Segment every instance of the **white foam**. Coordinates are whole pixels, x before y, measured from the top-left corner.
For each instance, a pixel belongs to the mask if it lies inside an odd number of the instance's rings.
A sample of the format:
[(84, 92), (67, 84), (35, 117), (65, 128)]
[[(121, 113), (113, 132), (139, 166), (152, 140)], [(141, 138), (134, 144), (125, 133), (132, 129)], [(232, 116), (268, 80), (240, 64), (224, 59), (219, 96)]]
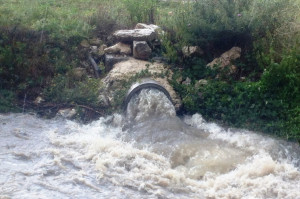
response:
[[(117, 114), (106, 118), (102, 118), (88, 125), (82, 125), (72, 121), (56, 120), (43, 120), (34, 116), (18, 114), (0, 115), (0, 161), (0, 198), (98, 198), (223, 198), (280, 198), (295, 199), (299, 198), (300, 182), (300, 173), (297, 165), (300, 155), (299, 146), (278, 140), (248, 131), (240, 130), (224, 129), (218, 125), (212, 123), (208, 123), (198, 114), (186, 117), (184, 121), (195, 128), (185, 126), (178, 120), (163, 122), (165, 126), (165, 137), (154, 142), (154, 137), (160, 133), (154, 132), (147, 136), (142, 136), (138, 143), (134, 139), (135, 134), (129, 130), (122, 131), (123, 118)], [(125, 140), (126, 135), (131, 135), (132, 140)], [(161, 153), (167, 149), (170, 153)], [(141, 134), (144, 129), (138, 128)], [(147, 144), (142, 144), (145, 139)]]
[(128, 102), (127, 111), (127, 118), (130, 120), (137, 122), (141, 122), (146, 120), (150, 118), (151, 117), (159, 117), (163, 116), (168, 117), (175, 117), (176, 113), (174, 107), (170, 101), (165, 95), (164, 93), (156, 89), (143, 89), (140, 93), (133, 96), (129, 103)]

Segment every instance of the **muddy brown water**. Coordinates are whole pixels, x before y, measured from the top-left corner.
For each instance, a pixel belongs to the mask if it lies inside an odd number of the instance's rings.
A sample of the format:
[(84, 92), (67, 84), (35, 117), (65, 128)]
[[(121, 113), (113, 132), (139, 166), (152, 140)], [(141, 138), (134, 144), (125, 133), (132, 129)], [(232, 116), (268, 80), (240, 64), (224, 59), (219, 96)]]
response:
[(214, 123), (207, 122), (198, 114), (178, 118), (172, 105), (162, 92), (145, 88), (140, 94), (135, 96), (128, 105), (126, 118), (118, 113), (86, 125), (81, 124), (60, 118), (45, 120), (29, 114), (0, 114), (0, 199), (13, 198), (19, 199), (30, 198), (94, 199), (105, 198), (131, 198), (135, 199), (146, 198), (176, 198), (180, 199), (203, 198), (282, 198), (296, 199), (300, 197), (300, 154), (299, 145), (272, 138), (258, 133), (240, 129), (225, 129)]

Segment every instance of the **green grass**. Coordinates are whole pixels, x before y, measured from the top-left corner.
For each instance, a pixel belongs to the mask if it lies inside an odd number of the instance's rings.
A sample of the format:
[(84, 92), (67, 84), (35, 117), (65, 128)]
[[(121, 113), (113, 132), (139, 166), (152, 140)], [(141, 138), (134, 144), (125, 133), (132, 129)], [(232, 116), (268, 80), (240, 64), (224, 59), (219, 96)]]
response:
[[(296, 43), (300, 38), (300, 0), (235, 0), (200, 0), (195, 3), (164, 2), (156, 0), (0, 0), (0, 112), (6, 112), (14, 109), (16, 99), (26, 93), (30, 97), (34, 98), (36, 94), (43, 93), (49, 102), (58, 103), (97, 106), (98, 86), (97, 81), (88, 79), (74, 82), (69, 74), (72, 68), (78, 67), (81, 61), (85, 61), (81, 51), (79, 43), (84, 39), (95, 37), (101, 38), (105, 42), (108, 35), (117, 28), (131, 28), (138, 22), (148, 23), (152, 21), (163, 28), (165, 32), (161, 48), (154, 53), (166, 56), (174, 65), (173, 69), (181, 69), (180, 76), (192, 79), (193, 84), (189, 86), (175, 84), (174, 86), (183, 99), (185, 111), (191, 112), (200, 112), (206, 117), (221, 120), (230, 125), (249, 128), (273, 133), (286, 138), (299, 140), (300, 105), (299, 100), (299, 47)], [(239, 72), (235, 77), (221, 76), (217, 79), (217, 71), (207, 69), (205, 64), (233, 46), (240, 46), (243, 53), (241, 59), (236, 62)], [(183, 45), (198, 45), (206, 52), (204, 57), (193, 59), (183, 58), (180, 53)], [(209, 83), (205, 88), (197, 89), (192, 85), (200, 79), (207, 79)], [(120, 100), (124, 94), (124, 89), (117, 93)], [(247, 82), (239, 81), (242, 76)], [(266, 89), (261, 91), (261, 85)], [(127, 83), (133, 80), (129, 79)]]
[(68, 38), (74, 36), (88, 36), (94, 27), (89, 23), (92, 16), (98, 12), (98, 7), (102, 5), (107, 1), (99, 0), (28, 0), (0, 0), (0, 26), (4, 26), (11, 27), (16, 26), (38, 31), (44, 31), (54, 38)]

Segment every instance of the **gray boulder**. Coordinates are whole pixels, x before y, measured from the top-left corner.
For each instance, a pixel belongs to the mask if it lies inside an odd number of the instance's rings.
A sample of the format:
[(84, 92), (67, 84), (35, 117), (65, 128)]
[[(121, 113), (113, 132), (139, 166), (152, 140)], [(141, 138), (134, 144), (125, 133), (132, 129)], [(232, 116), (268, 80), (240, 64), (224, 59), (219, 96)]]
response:
[(107, 45), (103, 44), (98, 48), (98, 54), (99, 56), (103, 56), (105, 53), (104, 49), (108, 48), (107, 47)]
[(111, 70), (114, 64), (115, 65), (117, 63), (128, 60), (130, 58), (124, 55), (109, 54), (105, 54), (105, 71), (107, 72)]
[(185, 57), (198, 56), (203, 55), (204, 53), (202, 49), (198, 46), (185, 46), (182, 48), (182, 52)]
[(57, 116), (60, 116), (64, 118), (71, 119), (77, 114), (76, 110), (73, 108), (74, 109), (68, 108), (66, 109), (60, 109), (57, 114)]
[(98, 53), (98, 47), (96, 46), (90, 46), (90, 50), (91, 54), (93, 54), (94, 55)]
[(216, 66), (220, 69), (222, 70), (226, 68), (226, 66), (229, 70), (227, 73), (227, 75), (231, 75), (236, 74), (238, 69), (237, 66), (233, 65), (232, 62), (233, 61), (241, 57), (241, 53), (242, 51), (240, 47), (233, 47), (228, 51), (224, 52), (221, 56), (221, 57), (214, 59), (211, 63), (207, 64), (208, 67), (213, 68)]
[(190, 85), (191, 84), (191, 80), (188, 76), (185, 81), (182, 82), (182, 84), (186, 85)]
[(228, 51), (224, 52), (221, 56), (221, 57), (215, 59), (210, 63), (206, 65), (212, 68), (216, 65), (220, 67), (222, 69), (226, 66), (232, 65), (231, 64), (232, 61), (237, 59), (240, 58), (241, 54), (241, 50), (242, 51), (240, 47), (233, 47)]
[(89, 42), (86, 40), (82, 40), (80, 44), (81, 47), (85, 48), (89, 48), (90, 46)]
[(103, 41), (98, 38), (93, 38), (89, 40), (89, 44), (93, 46), (99, 46), (103, 44)]
[(147, 24), (142, 23), (138, 23), (137, 25), (136, 23), (135, 29), (150, 29), (155, 31), (155, 32), (161, 29), (160, 28), (160, 27), (156, 25), (152, 24), (147, 25)]
[(34, 100), (34, 104), (37, 105), (45, 101), (41, 96), (39, 96)]
[(208, 81), (205, 79), (200, 79), (197, 83), (196, 81), (195, 87), (198, 88), (204, 86), (208, 84)]
[(133, 44), (133, 57), (137, 59), (148, 60), (151, 55), (152, 51), (151, 49), (147, 43), (148, 42), (142, 41), (134, 41)]
[(131, 49), (130, 45), (122, 43), (123, 42), (120, 42), (110, 47), (104, 49), (104, 52), (110, 54), (118, 54), (131, 55), (132, 52)]
[(116, 40), (121, 42), (125, 42), (142, 41), (146, 41), (150, 42), (156, 39), (156, 34), (154, 30), (152, 29), (136, 29), (132, 30), (122, 30), (116, 31), (113, 35)]

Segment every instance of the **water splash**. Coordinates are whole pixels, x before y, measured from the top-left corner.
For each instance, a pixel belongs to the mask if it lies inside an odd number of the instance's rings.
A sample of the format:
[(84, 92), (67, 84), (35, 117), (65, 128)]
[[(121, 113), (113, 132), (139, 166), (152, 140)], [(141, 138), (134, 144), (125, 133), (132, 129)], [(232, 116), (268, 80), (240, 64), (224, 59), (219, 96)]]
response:
[(164, 93), (156, 89), (144, 89), (139, 93), (134, 95), (131, 99), (127, 107), (127, 118), (131, 121), (138, 122), (142, 122), (146, 120), (154, 118), (169, 117), (174, 117), (176, 116), (176, 112), (174, 107), (170, 100), (166, 97)]
[[(175, 116), (171, 104), (155, 91), (145, 91), (141, 93), (142, 99), (130, 102), (132, 107), (127, 114), (135, 122), (125, 131), (123, 127), (128, 121), (118, 114), (104, 118), (87, 125), (82, 125), (75, 122), (60, 119), (44, 120), (32, 115), (16, 114), (0, 115), (0, 198), (120, 198), (225, 198), (280, 198), (295, 199), (300, 198), (299, 192), (300, 188), (300, 150), (298, 144), (290, 143), (245, 130), (237, 129), (225, 129), (214, 123), (208, 123), (198, 114), (187, 116), (181, 119)], [(151, 101), (145, 102), (146, 98)]]

